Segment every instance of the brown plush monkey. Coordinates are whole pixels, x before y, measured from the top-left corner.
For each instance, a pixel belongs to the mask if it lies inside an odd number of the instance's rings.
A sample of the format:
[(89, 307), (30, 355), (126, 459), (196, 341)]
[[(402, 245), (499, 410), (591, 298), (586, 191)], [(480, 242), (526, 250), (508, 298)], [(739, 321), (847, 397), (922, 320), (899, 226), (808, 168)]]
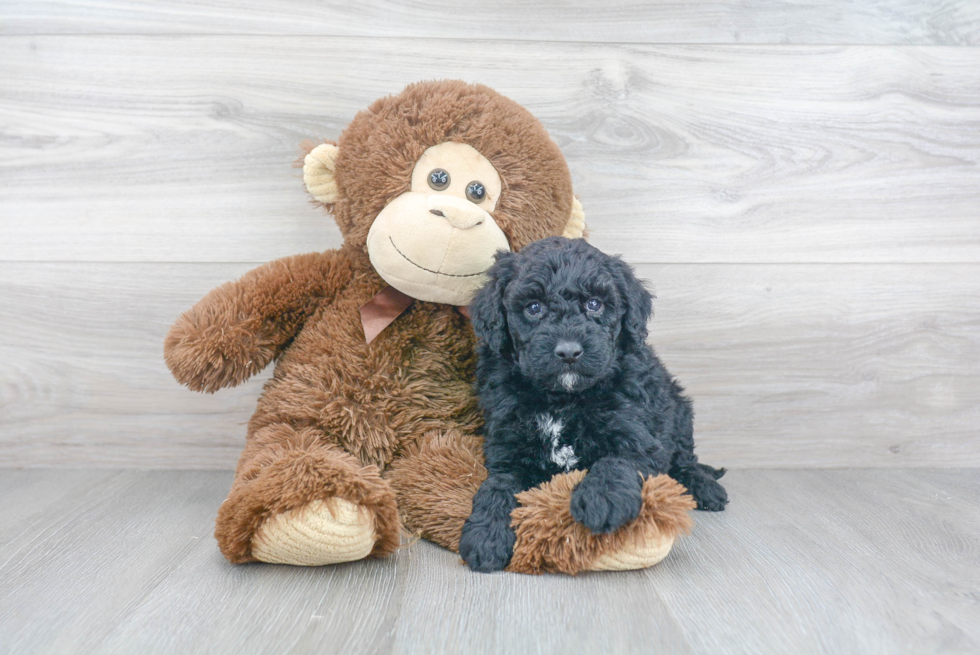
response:
[[(584, 224), (564, 159), (539, 122), (523, 108), (486, 87), (447, 80), (412, 85), (396, 96), (380, 99), (356, 116), (337, 142), (318, 145), (304, 160), (304, 180), (313, 197), (333, 214), (345, 238), (340, 250), (287, 257), (260, 267), (212, 291), (175, 322), (165, 342), (165, 358), (176, 379), (194, 390), (211, 392), (240, 383), (275, 360), (276, 369), (257, 404), (230, 494), (219, 510), (215, 535), (223, 554), (234, 563), (257, 561), (317, 566), (390, 554), (399, 546), (402, 526), (455, 551), (473, 496), (485, 476), (479, 436), (482, 420), (472, 386), (475, 359), (473, 332), (463, 312), (498, 249), (517, 249), (551, 234), (581, 237)], [(663, 559), (677, 534), (689, 528), (692, 502), (679, 485), (663, 475), (646, 481), (642, 515), (614, 535), (596, 536), (570, 518), (569, 495), (582, 474), (570, 473), (521, 495), (513, 519), (518, 538), (510, 570), (527, 572), (641, 568)]]

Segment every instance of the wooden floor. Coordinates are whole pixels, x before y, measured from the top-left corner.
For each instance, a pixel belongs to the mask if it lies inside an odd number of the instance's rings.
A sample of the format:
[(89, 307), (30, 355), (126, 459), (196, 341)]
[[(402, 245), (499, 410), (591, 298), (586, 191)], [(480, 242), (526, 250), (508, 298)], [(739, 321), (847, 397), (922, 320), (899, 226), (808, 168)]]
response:
[(564, 577), (469, 573), (456, 556), (426, 542), (417, 542), (391, 558), (322, 568), (226, 564), (211, 537), (213, 515), (231, 483), (231, 472), (159, 471), (4, 470), (0, 478), (0, 653), (264, 653), (317, 652), (356, 653), (419, 652), (513, 653), (638, 652), (691, 653), (978, 653), (980, 646), (980, 473), (977, 469), (915, 470), (735, 470), (726, 479), (733, 500), (726, 513), (698, 515), (694, 535), (681, 541), (665, 562), (649, 571)]

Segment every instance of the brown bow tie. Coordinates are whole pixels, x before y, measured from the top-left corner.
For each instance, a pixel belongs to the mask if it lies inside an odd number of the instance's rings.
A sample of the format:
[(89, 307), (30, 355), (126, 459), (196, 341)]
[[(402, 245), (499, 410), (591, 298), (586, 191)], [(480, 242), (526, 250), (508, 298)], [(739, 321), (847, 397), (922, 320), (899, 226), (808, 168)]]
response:
[[(366, 343), (370, 343), (389, 325), (399, 316), (412, 305), (415, 299), (399, 291), (389, 285), (360, 307), (360, 312)], [(467, 318), (471, 317), (467, 306), (457, 306), (458, 311)]]

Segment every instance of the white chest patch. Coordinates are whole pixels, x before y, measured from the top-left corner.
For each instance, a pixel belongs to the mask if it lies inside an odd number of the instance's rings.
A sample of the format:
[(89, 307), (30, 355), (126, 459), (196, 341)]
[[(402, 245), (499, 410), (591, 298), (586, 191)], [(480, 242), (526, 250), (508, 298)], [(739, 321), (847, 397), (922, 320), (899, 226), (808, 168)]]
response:
[(550, 459), (557, 465), (562, 468), (567, 472), (576, 466), (579, 461), (571, 445), (559, 445), (562, 430), (564, 426), (562, 421), (554, 419), (550, 414), (541, 414), (537, 416), (537, 423), (540, 431), (551, 443), (551, 450)]

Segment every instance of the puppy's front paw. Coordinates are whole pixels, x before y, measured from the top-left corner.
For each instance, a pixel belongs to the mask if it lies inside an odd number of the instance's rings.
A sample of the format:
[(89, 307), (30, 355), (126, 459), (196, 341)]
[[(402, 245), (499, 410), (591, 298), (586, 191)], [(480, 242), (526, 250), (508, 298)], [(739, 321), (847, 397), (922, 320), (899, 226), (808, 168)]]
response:
[(587, 527), (592, 532), (598, 534), (611, 533), (638, 516), (642, 503), (641, 487), (637, 476), (637, 482), (612, 480), (586, 475), (582, 482), (576, 487), (571, 496), (571, 513), (573, 518)]
[(459, 546), (459, 554), (472, 570), (487, 573), (504, 569), (512, 557), (515, 540), (515, 534), (509, 523), (496, 521), (485, 518), (471, 516), (465, 523), (461, 535)]

